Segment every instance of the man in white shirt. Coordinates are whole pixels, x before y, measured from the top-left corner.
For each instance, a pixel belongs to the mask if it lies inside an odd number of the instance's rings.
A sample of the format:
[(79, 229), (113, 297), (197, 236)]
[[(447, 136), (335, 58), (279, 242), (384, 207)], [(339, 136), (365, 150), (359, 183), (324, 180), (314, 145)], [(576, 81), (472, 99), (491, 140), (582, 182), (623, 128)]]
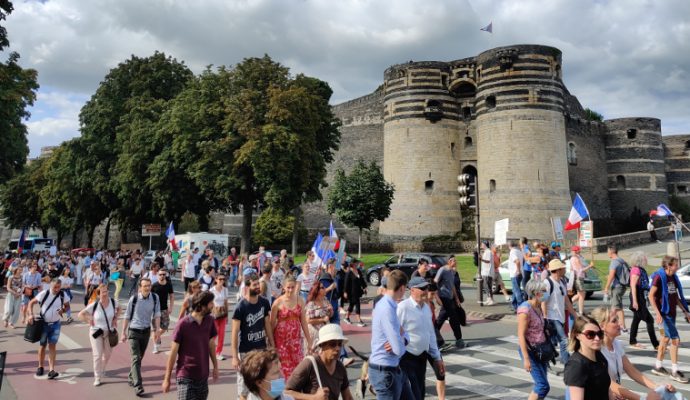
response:
[(272, 261), (273, 267), (272, 272), (269, 279), (269, 288), (271, 296), (271, 305), (279, 297), (282, 295), (282, 284), (285, 277), (285, 272), (280, 268), (280, 259), (275, 259)]
[(425, 398), (426, 361), (430, 362), (439, 381), (445, 381), (445, 367), (439, 350), (437, 346), (435, 332), (432, 320), (431, 310), (426, 301), (426, 296), (429, 282), (421, 277), (417, 276), (412, 278), (408, 285), (411, 296), (399, 303), (396, 312), (402, 328), (409, 336), (409, 342), (406, 346), (406, 351), (400, 361), (400, 366), (409, 380), (415, 400), (421, 400)]
[(130, 289), (128, 297), (131, 297), (133, 293), (136, 293), (138, 285), (139, 280), (144, 270), (145, 263), (139, 251), (138, 251), (133, 255), (132, 259), (129, 274), (133, 281), (132, 286)]
[(489, 241), (484, 241), (481, 245), (481, 274), (484, 285), (485, 286), (488, 299), (483, 303), (488, 306), (495, 304), (494, 303), (493, 298), (492, 285), (494, 266), (493, 262), (494, 258), (488, 242)]
[(517, 242), (515, 240), (511, 240), (509, 244), (510, 251), (509, 255), (508, 264), (509, 275), (511, 279), (512, 289), (512, 299), (511, 304), (513, 313), (517, 311), (518, 305), (524, 301), (523, 294), (521, 288), (522, 272), (522, 267), (524, 263), (524, 254), (518, 246)]
[(547, 321), (550, 331), (556, 335), (551, 336), (551, 340), (555, 346), (560, 345), (560, 357), (564, 367), (569, 359), (569, 354), (567, 350), (568, 339), (564, 328), (566, 316), (565, 310), (568, 310), (574, 318), (578, 317), (567, 294), (567, 286), (564, 278), (566, 271), (564, 263), (558, 259), (554, 259), (549, 262), (548, 268), (551, 275), (545, 280), (546, 290), (542, 298), (542, 311)]
[[(39, 341), (40, 345), (38, 356), (38, 368), (35, 376), (42, 376), (44, 372), (45, 351), (47, 344), (49, 351), (49, 355), (48, 359), (49, 365), (48, 379), (55, 379), (59, 374), (55, 371), (56, 351), (56, 345), (59, 339), (62, 314), (69, 303), (69, 299), (64, 294), (61, 290), (61, 281), (57, 278), (52, 278), (50, 285), (50, 289), (42, 291), (28, 303), (29, 317), (28, 323), (43, 323), (43, 333)], [(40, 307), (39, 314), (44, 320), (34, 321), (33, 305), (38, 303)]]

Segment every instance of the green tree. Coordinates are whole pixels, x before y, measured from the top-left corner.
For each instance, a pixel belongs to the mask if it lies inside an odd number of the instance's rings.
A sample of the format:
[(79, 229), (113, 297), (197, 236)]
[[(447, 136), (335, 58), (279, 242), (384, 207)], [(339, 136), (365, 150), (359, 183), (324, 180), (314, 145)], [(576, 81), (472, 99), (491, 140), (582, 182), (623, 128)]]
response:
[[(82, 142), (86, 153), (81, 160), (78, 171), (79, 176), (84, 178), (80, 183), (80, 192), (94, 190), (100, 197), (93, 207), (101, 221), (109, 216), (116, 217), (122, 231), (138, 228), (137, 224), (147, 217), (140, 211), (153, 203), (148, 199), (139, 197), (139, 193), (147, 190), (144, 184), (146, 176), (141, 163), (150, 160), (144, 157), (155, 153), (145, 144), (140, 146), (136, 136), (151, 126), (151, 118), (155, 119), (161, 110), (157, 100), (170, 101), (182, 90), (193, 76), (187, 67), (162, 53), (156, 52), (153, 56), (142, 58), (133, 56), (110, 71), (99, 86), (96, 92), (81, 110), (80, 115)], [(139, 200), (149, 200), (147, 204), (136, 205), (132, 203)], [(152, 143), (148, 138), (142, 138), (143, 143)], [(118, 160), (121, 155), (123, 159), (118, 166)]]
[(293, 233), (296, 229), (298, 237), (306, 237), (307, 232), (301, 221), (294, 222), (294, 215), (286, 214), (280, 210), (269, 207), (262, 211), (256, 222), (255, 227), (254, 237), (257, 242), (264, 245), (270, 245), (285, 244), (293, 238)]
[(46, 159), (40, 158), (31, 162), (24, 170), (7, 181), (0, 192), (0, 203), (2, 206), (2, 213), (8, 225), (14, 228), (32, 227), (41, 228), (45, 237), (47, 233), (46, 228), (41, 222), (41, 213), (39, 209), (39, 192), (46, 182), (45, 173), (45, 163)]
[(357, 227), (359, 231), (358, 240), (358, 258), (361, 258), (361, 237), (363, 229), (370, 229), (372, 223), (376, 220), (383, 221), (390, 215), (391, 206), (394, 196), (394, 186), (386, 181), (379, 166), (374, 162), (366, 164), (363, 160), (359, 160), (348, 177), (341, 168), (336, 170), (333, 184), (329, 194), (327, 207), (329, 212), (336, 215), (340, 221), (349, 226)]
[(585, 119), (589, 121), (595, 121), (602, 122), (604, 117), (603, 116), (603, 115), (595, 111), (588, 108), (585, 108)]
[(70, 142), (65, 142), (56, 148), (45, 162), (45, 185), (40, 189), (38, 205), (42, 224), (53, 229), (57, 232), (57, 245), (59, 246), (65, 234), (78, 229), (75, 206), (87, 207), (87, 204), (82, 204), (82, 197), (76, 192), (74, 176), (74, 156), (71, 152)]
[[(13, 11), (13, 4), (8, 0), (0, 0), (0, 21), (4, 21), (9, 14)], [(5, 47), (9, 46), (9, 41), (7, 37), (7, 32), (5, 27), (0, 26), (0, 51), (2, 51)]]

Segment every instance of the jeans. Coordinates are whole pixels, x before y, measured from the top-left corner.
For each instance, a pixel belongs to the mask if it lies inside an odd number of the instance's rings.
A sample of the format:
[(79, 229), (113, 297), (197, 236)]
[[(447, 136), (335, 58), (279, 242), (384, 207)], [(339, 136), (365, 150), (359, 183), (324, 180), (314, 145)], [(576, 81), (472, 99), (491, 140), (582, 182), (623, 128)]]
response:
[(517, 310), (518, 306), (523, 302), (523, 296), (521, 288), (521, 277), (519, 274), (518, 276), (511, 278), (512, 290), (512, 298), (511, 303), (513, 310)]
[(548, 324), (550, 331), (556, 335), (551, 336), (551, 340), (554, 346), (560, 346), (560, 359), (563, 365), (565, 366), (569, 359), (569, 354), (567, 350), (568, 338), (565, 332), (564, 328), (564, 324), (559, 321), (548, 319)]
[[(530, 360), (531, 365), (531, 369), (530, 373), (534, 382), (533, 392), (536, 393), (539, 399), (545, 399), (550, 390), (550, 387), (547, 376), (548, 363), (535, 360), (532, 355), (528, 355)], [(524, 356), (520, 348), (518, 346), (518, 352), (522, 361)]]
[(387, 370), (383, 371), (377, 369), (375, 365), (369, 364), (369, 380), (376, 393), (377, 400), (410, 400), (414, 399), (411, 389), (404, 373), (400, 368), (394, 367), (394, 371)]
[(131, 361), (131, 367), (129, 375), (129, 382), (135, 387), (143, 387), (141, 372), (141, 363), (150, 339), (150, 329), (140, 332), (129, 330), (128, 335), (128, 342), (130, 347)]

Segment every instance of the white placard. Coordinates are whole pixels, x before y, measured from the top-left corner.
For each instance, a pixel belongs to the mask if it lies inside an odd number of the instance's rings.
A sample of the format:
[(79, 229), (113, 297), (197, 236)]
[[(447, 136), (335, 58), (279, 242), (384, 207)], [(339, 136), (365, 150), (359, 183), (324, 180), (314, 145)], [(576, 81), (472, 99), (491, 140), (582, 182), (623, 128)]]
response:
[(582, 221), (580, 227), (579, 246), (585, 248), (591, 248), (593, 245), (593, 221)]
[(503, 219), (495, 221), (495, 225), (494, 242), (497, 245), (503, 245), (507, 243), (507, 235), (509, 228), (509, 219)]
[(552, 220), (552, 225), (554, 233), (555, 240), (561, 241), (564, 240), (564, 232), (562, 222), (560, 217), (554, 217), (550, 220)]

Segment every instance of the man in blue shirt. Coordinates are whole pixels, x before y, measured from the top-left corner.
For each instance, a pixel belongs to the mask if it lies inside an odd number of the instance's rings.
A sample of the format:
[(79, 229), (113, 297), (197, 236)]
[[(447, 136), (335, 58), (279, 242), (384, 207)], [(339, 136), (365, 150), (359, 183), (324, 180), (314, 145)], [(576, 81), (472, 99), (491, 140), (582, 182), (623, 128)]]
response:
[(404, 272), (397, 270), (389, 273), (385, 294), (373, 309), (371, 347), (372, 353), (369, 359), (369, 379), (377, 395), (377, 400), (398, 400), (402, 398), (409, 399), (414, 398), (408, 381), (399, 366), (401, 357), (405, 354), (409, 336), (404, 332), (397, 315), (397, 304), (403, 297), (408, 279)]

